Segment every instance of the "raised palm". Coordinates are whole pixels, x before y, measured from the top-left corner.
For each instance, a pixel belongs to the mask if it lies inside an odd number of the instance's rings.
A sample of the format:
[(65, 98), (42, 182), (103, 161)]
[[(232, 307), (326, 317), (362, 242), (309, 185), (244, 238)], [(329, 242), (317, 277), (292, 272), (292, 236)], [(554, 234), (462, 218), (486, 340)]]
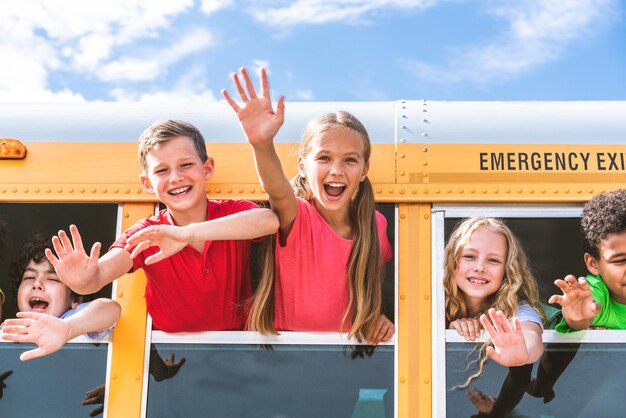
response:
[(284, 97), (280, 97), (278, 102), (276, 111), (273, 109), (270, 96), (270, 90), (268, 78), (265, 70), (261, 69), (261, 95), (258, 96), (255, 88), (245, 68), (240, 70), (244, 81), (242, 85), (238, 72), (233, 74), (233, 81), (241, 99), (241, 104), (238, 104), (230, 95), (226, 89), (222, 90), (223, 95), (237, 115), (243, 130), (248, 140), (251, 145), (257, 145), (267, 143), (271, 143), (284, 121)]
[(481, 315), (480, 320), (483, 326), (487, 331), (493, 343), (493, 347), (487, 347), (487, 355), (499, 364), (506, 366), (519, 366), (527, 363), (529, 355), (524, 336), (521, 329), (521, 326), (517, 318), (514, 319), (514, 326), (512, 327), (503, 312), (490, 309), (487, 315)]

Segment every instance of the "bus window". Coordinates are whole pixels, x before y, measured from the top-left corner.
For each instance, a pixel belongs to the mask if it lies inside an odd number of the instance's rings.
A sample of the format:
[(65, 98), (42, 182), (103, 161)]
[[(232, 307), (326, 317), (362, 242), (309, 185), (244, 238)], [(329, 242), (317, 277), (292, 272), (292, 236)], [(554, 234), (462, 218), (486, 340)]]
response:
[[(532, 271), (539, 286), (540, 296), (540, 301), (545, 304), (551, 295), (560, 292), (554, 284), (554, 280), (563, 278), (568, 274), (573, 274), (578, 277), (587, 275), (587, 271), (583, 260), (582, 239), (580, 232), (580, 218), (507, 218), (503, 220), (520, 241), (525, 251)], [(456, 218), (445, 218), (445, 237), (446, 243), (455, 226), (463, 219)]]
[[(102, 244), (102, 253), (106, 252), (115, 239), (117, 216), (117, 204), (53, 203), (0, 203), (0, 215), (8, 225), (8, 232), (9, 250), (2, 255), (0, 262), (0, 285), (6, 296), (6, 301), (3, 307), (3, 318), (11, 318), (15, 316), (17, 308), (12, 286), (7, 280), (9, 267), (19, 248), (30, 239), (32, 233), (38, 233), (46, 237), (53, 237), (61, 228), (68, 233), (70, 224), (76, 224), (80, 232), (87, 252), (95, 242), (99, 240)], [(97, 297), (110, 297), (111, 293), (110, 285), (98, 292)]]
[(20, 361), (19, 357), (22, 352), (34, 348), (34, 345), (0, 342), (0, 404), (0, 417), (71, 417), (88, 416), (98, 405), (81, 405), (88, 391), (95, 389), (105, 383), (108, 344), (78, 343), (70, 343), (54, 354), (41, 358), (25, 362)]
[(380, 346), (373, 350), (369, 346), (317, 345), (275, 345), (271, 346), (207, 344), (156, 344), (158, 355), (167, 360), (172, 352), (177, 360), (184, 357), (186, 361), (174, 377), (159, 381), (155, 377), (163, 374), (158, 372), (152, 362), (154, 355), (151, 355), (150, 376), (148, 386), (147, 417), (195, 416), (202, 410), (208, 415), (220, 417), (300, 417), (304, 418), (366, 416), (393, 416), (394, 392), (394, 350), (392, 346)]
[[(556, 381), (551, 392), (547, 398), (530, 396), (522, 390), (523, 397), (509, 416), (522, 417), (582, 417), (605, 416), (622, 416), (624, 407), (622, 387), (624, 378), (615, 370), (621, 370), (620, 364), (626, 365), (626, 340), (618, 344), (615, 338), (612, 343), (582, 343), (576, 352), (571, 343), (549, 344), (546, 349), (556, 358), (565, 358), (571, 360)], [(467, 417), (478, 413), (466, 395), (469, 389), (451, 389), (454, 384), (463, 383), (467, 376), (465, 372), (468, 356), (475, 357), (474, 344), (460, 343), (446, 343), (446, 379), (449, 383), (446, 399), (447, 417)], [(480, 378), (472, 382), (470, 387), (476, 387), (485, 395), (497, 397), (509, 369), (488, 361), (484, 372)], [(537, 377), (537, 364), (531, 375)], [(614, 331), (595, 331), (599, 332), (616, 332)], [(544, 404), (544, 399), (550, 400)]]

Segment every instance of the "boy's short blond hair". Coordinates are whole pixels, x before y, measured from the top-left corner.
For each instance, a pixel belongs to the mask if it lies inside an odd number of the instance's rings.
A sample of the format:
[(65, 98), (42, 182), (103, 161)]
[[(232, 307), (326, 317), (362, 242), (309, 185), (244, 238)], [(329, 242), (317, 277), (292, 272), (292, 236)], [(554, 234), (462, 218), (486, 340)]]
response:
[(158, 149), (162, 143), (166, 142), (173, 138), (181, 136), (190, 138), (202, 162), (206, 162), (208, 158), (205, 141), (198, 128), (189, 122), (178, 120), (164, 120), (156, 122), (144, 131), (139, 139), (138, 150), (138, 156), (144, 172), (147, 168), (146, 158), (148, 153), (154, 149)]

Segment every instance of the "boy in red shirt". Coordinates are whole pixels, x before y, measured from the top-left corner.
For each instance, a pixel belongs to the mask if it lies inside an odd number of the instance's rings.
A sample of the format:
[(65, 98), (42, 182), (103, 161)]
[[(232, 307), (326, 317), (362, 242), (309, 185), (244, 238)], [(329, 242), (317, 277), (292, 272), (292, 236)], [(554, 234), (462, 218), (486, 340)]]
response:
[[(190, 332), (212, 330), (240, 330), (244, 328), (246, 317), (242, 303), (251, 296), (249, 265), (249, 252), (251, 239), (275, 233), (278, 227), (278, 219), (272, 210), (258, 208), (254, 203), (240, 200), (214, 201), (206, 199), (205, 182), (213, 176), (214, 160), (207, 155), (205, 142), (199, 130), (191, 124), (183, 121), (168, 120), (155, 123), (144, 132), (139, 140), (139, 156), (143, 170), (140, 179), (145, 190), (153, 194), (167, 207), (155, 216), (140, 221), (120, 236), (107, 253), (99, 258), (101, 243), (95, 243), (87, 256), (77, 227), (70, 226), (71, 240), (63, 230), (52, 241), (56, 256), (48, 249), (46, 254), (61, 280), (79, 294), (93, 293), (127, 272), (143, 267), (147, 277), (146, 294), (147, 308), (152, 318), (154, 327), (167, 332)], [(168, 228), (178, 239), (153, 242), (144, 239), (133, 251), (127, 244), (128, 237), (150, 226), (154, 229)], [(194, 238), (200, 235), (211, 238), (205, 241)]]

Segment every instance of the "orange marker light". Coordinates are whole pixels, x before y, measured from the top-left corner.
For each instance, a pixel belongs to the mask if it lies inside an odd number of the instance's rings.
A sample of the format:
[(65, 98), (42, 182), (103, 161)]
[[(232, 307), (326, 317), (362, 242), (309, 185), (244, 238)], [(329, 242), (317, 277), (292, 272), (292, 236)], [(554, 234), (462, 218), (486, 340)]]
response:
[(0, 159), (24, 159), (26, 155), (27, 151), (26, 146), (17, 139), (0, 138)]

